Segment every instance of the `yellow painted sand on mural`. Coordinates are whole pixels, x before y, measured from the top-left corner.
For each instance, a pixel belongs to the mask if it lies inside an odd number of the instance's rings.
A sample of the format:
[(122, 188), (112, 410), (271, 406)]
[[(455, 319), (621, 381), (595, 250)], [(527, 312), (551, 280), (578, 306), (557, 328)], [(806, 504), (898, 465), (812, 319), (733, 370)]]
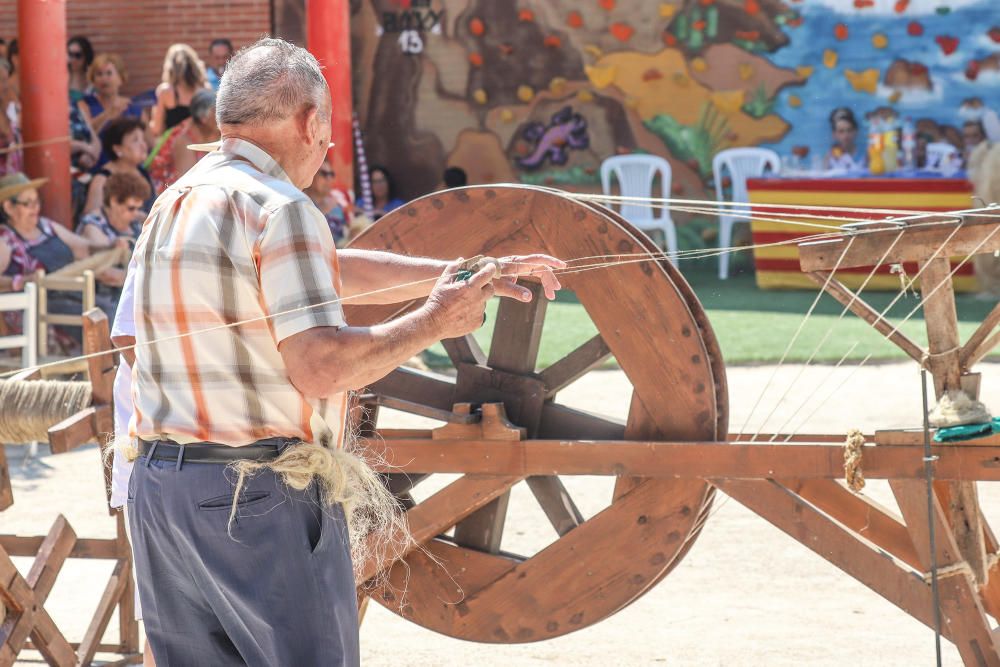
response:
[[(667, 48), (657, 53), (621, 52), (609, 54), (602, 58), (591, 68), (587, 68), (587, 74), (594, 87), (614, 86), (621, 91), (623, 98), (638, 100), (635, 110), (644, 121), (661, 114), (669, 115), (682, 125), (697, 125), (707, 104), (712, 105), (725, 117), (727, 130), (737, 137), (741, 145), (754, 145), (781, 137), (788, 128), (787, 123), (777, 115), (768, 115), (761, 118), (753, 118), (740, 110), (745, 101), (745, 91), (715, 91), (694, 80), (682, 52), (673, 48)], [(643, 75), (651, 69), (661, 72), (666, 76), (650, 80)]]
[(710, 94), (710, 97), (714, 105), (720, 110), (730, 114), (738, 112), (745, 102), (745, 91), (741, 89), (729, 91), (717, 91)]

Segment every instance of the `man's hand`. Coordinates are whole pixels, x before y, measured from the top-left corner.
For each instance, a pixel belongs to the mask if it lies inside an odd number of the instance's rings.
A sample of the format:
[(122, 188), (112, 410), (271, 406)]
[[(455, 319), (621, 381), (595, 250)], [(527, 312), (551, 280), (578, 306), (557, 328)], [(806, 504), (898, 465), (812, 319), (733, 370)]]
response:
[(532, 276), (540, 280), (546, 296), (549, 300), (554, 300), (556, 290), (561, 289), (561, 285), (553, 270), (565, 268), (567, 263), (554, 257), (542, 254), (534, 254), (521, 256), (511, 256), (500, 258), (501, 274), (493, 283), (497, 296), (513, 298), (526, 302), (530, 301), (532, 297), (531, 291), (516, 284), (518, 278)]
[(463, 259), (448, 264), (429, 296), (425, 305), (438, 332), (439, 338), (444, 339), (461, 337), (479, 328), (483, 322), (486, 302), (494, 295), (493, 279), (496, 268), (492, 265), (485, 266), (467, 280), (455, 282), (455, 277), (461, 269)]

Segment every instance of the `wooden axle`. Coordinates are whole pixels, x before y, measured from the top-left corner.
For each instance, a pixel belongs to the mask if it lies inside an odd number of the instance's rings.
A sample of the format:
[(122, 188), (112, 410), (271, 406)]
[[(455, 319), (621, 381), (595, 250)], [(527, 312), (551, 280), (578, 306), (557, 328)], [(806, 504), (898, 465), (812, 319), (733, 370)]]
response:
[[(456, 473), (526, 477), (542, 475), (641, 475), (647, 477), (686, 479), (839, 479), (844, 477), (844, 450), (842, 446), (819, 443), (777, 444), (743, 444), (720, 442), (596, 441), (531, 440), (524, 441), (463, 440), (460, 448), (449, 442), (415, 438), (372, 442), (372, 449), (387, 462), (378, 468), (385, 473)], [(935, 480), (1000, 481), (1000, 445), (940, 445), (933, 447)], [(868, 445), (863, 448), (863, 472), (867, 479), (924, 479), (923, 447), (917, 445), (895, 446)]]

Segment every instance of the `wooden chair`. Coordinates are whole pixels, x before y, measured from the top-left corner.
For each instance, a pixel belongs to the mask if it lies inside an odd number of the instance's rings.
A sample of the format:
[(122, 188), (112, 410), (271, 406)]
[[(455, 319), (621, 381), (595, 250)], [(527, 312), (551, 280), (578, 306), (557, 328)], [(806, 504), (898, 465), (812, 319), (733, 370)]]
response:
[[(87, 270), (76, 276), (68, 276), (46, 275), (44, 270), (38, 270), (32, 280), (37, 287), (38, 299), (37, 332), (39, 357), (45, 362), (57, 361), (58, 357), (50, 356), (48, 341), (49, 326), (58, 326), (83, 327), (83, 314), (96, 306), (96, 278), (93, 270)], [(48, 308), (48, 291), (79, 292), (81, 295), (81, 310), (79, 314), (69, 314), (49, 313)], [(59, 373), (77, 373), (86, 370), (86, 362), (74, 362), (58, 368)]]
[[(14, 357), (8, 359), (0, 357), (0, 366), (9, 366), (13, 368), (24, 368), (36, 365), (38, 357), (38, 341), (36, 328), (38, 320), (38, 303), (37, 288), (35, 284), (28, 282), (22, 292), (0, 294), (0, 350), (21, 349), (21, 356), (19, 361)], [(10, 333), (3, 324), (2, 312), (21, 311), (23, 315), (22, 333), (17, 334)]]

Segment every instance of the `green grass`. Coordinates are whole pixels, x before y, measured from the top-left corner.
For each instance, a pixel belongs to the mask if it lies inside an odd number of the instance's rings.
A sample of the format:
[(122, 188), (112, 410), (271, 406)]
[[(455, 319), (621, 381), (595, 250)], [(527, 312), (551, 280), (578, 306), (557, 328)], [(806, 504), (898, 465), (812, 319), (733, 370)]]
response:
[[(714, 261), (682, 262), (683, 273), (697, 293), (718, 338), (727, 364), (778, 362), (817, 293), (809, 290), (781, 291), (757, 289), (751, 272), (740, 273), (725, 281), (717, 280)], [(834, 363), (847, 353), (847, 360), (860, 360), (870, 354), (873, 360), (904, 359), (906, 355), (859, 318), (849, 312), (841, 318), (842, 305), (824, 294), (790, 351), (787, 361), (804, 361), (819, 347), (814, 362)], [(597, 330), (572, 292), (563, 291), (548, 308), (539, 355), (539, 368), (551, 364), (595, 334)], [(961, 294), (956, 297), (960, 334), (965, 341), (996, 302), (978, 299), (971, 295)], [(899, 300), (886, 316), (894, 326), (919, 303), (919, 297), (910, 294)], [(922, 311), (918, 311), (900, 330), (919, 344), (925, 344), (926, 338)], [(488, 350), (496, 317), (495, 299), (489, 306), (487, 324), (475, 334), (484, 350)], [(889, 303), (897, 292), (867, 292), (862, 295), (880, 313)], [(437, 345), (425, 354), (425, 360), (433, 367), (448, 366), (444, 349)]]

